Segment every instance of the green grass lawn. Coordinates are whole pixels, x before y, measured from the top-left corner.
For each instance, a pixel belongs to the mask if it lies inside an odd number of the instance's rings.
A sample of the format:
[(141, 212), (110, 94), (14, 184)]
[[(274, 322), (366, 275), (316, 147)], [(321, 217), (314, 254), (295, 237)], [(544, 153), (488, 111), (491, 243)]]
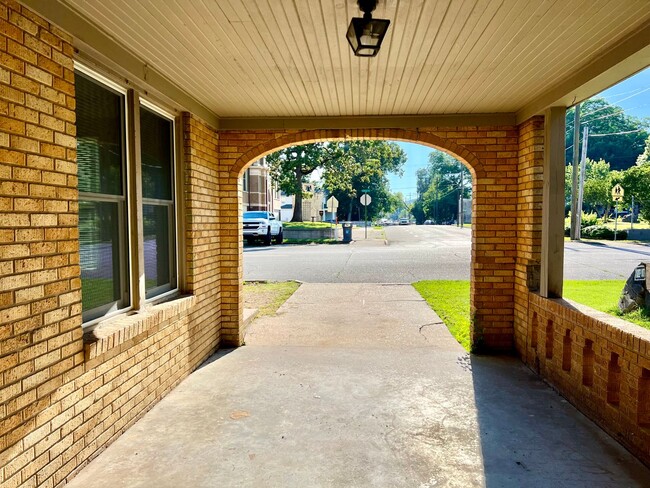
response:
[(277, 310), (299, 287), (300, 283), (292, 281), (286, 282), (244, 282), (243, 286), (244, 308), (258, 308), (258, 316), (274, 315)]
[[(315, 230), (325, 228), (329, 228), (333, 226), (328, 222), (283, 222), (283, 229), (300, 230)], [(337, 226), (340, 228), (340, 225)]]
[(641, 326), (650, 330), (650, 316), (647, 311), (639, 310), (623, 315), (618, 308), (618, 300), (625, 284), (625, 280), (603, 280), (599, 281), (573, 280), (566, 280), (564, 283), (564, 297), (587, 306), (595, 309), (623, 319)]
[[(469, 281), (432, 280), (416, 282), (412, 285), (421, 295), (444, 322), (454, 337), (466, 350), (470, 351), (470, 320)], [(650, 314), (646, 311), (639, 310), (623, 315), (618, 311), (618, 299), (625, 283), (625, 280), (606, 280), (598, 281), (576, 280), (566, 280), (564, 284), (564, 297), (576, 302), (636, 324), (650, 330)]]
[(285, 238), (283, 242), (285, 244), (338, 244), (343, 242), (335, 239), (325, 238), (303, 239)]
[(429, 281), (421, 281), (413, 284), (414, 287), (431, 307), (440, 317), (458, 342), (468, 351), (470, 350), (470, 318), (469, 281), (435, 280)]

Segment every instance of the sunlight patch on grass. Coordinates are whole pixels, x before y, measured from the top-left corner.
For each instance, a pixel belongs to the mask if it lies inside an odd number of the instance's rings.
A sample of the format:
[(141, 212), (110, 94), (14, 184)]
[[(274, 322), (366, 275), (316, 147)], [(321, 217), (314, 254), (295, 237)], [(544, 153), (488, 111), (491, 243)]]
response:
[(340, 227), (340, 225), (333, 225), (328, 222), (283, 222), (283, 228), (293, 230), (315, 230), (333, 227)]
[(469, 281), (435, 280), (428, 280), (414, 283), (413, 286), (421, 295), (429, 305), (440, 317), (456, 340), (468, 351), (470, 350), (470, 292)]
[(636, 324), (648, 329), (650, 329), (650, 316), (646, 310), (639, 310), (626, 314), (622, 314), (618, 308), (618, 301), (625, 284), (625, 280), (566, 280), (564, 283), (564, 297), (576, 302)]
[(278, 309), (299, 287), (300, 283), (293, 281), (286, 282), (244, 282), (243, 286), (244, 308), (254, 308), (258, 309), (258, 317), (272, 315), (274, 315)]
[[(416, 282), (412, 285), (421, 295), (444, 322), (454, 337), (466, 350), (470, 351), (470, 320), (469, 281), (432, 280)], [(618, 300), (625, 284), (625, 280), (566, 280), (564, 284), (564, 297), (568, 299), (633, 323), (650, 330), (650, 313), (646, 310), (639, 310), (623, 315), (618, 308)]]

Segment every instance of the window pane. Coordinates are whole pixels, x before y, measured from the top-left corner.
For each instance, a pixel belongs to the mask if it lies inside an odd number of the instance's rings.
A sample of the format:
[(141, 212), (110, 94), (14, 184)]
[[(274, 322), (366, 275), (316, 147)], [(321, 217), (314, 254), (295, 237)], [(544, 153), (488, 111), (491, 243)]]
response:
[(82, 290), (82, 306), (84, 314), (84, 320), (89, 320), (105, 313), (109, 310), (102, 310), (98, 313), (92, 313), (94, 309), (115, 303), (115, 309), (127, 306), (122, 301), (126, 291), (121, 288), (128, 286), (120, 280), (120, 270), (126, 268), (126, 264), (121, 262), (121, 258), (124, 254), (124, 250), (120, 248), (120, 239), (123, 234), (121, 227), (122, 223), (120, 218), (121, 204), (117, 202), (108, 202), (86, 201), (81, 200), (79, 204), (79, 221), (80, 259)]
[(172, 289), (172, 269), (174, 265), (172, 259), (174, 252), (173, 245), (170, 241), (170, 226), (172, 219), (171, 205), (152, 205), (144, 204), (143, 209), (145, 276), (146, 289), (148, 298), (166, 290), (153, 290), (159, 287), (167, 285), (166, 289)]
[(101, 86), (87, 78), (82, 74), (75, 72), (77, 143), (77, 153), (79, 184), (79, 191), (117, 195), (123, 195), (123, 171), (122, 167), (123, 155), (122, 128), (124, 100), (122, 95), (117, 94)]
[(142, 107), (140, 114), (141, 144), (143, 198), (148, 198), (172, 201), (172, 122)]

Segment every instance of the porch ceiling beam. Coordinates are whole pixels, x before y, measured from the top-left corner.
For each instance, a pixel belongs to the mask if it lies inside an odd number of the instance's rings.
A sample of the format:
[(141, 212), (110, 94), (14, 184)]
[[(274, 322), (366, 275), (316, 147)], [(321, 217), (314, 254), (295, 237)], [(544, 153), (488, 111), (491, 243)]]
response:
[(217, 115), (202, 104), (189, 94), (160, 74), (120, 45), (94, 25), (65, 4), (54, 0), (20, 0), (22, 4), (33, 10), (72, 36), (74, 47), (79, 50), (81, 59), (110, 63), (107, 67), (114, 70), (121, 76), (128, 78), (137, 86), (152, 90), (152, 94), (180, 109), (187, 110), (201, 118), (207, 123), (215, 128), (219, 127), (219, 119)]
[(495, 113), (491, 114), (451, 114), (429, 115), (381, 116), (329, 117), (309, 117), (233, 118), (221, 118), (219, 126), (220, 130), (287, 129), (352, 129), (445, 127), (514, 125), (516, 121), (516, 115), (512, 113)]
[(546, 109), (552, 106), (560, 106), (569, 107), (590, 97), (631, 76), (650, 65), (650, 24), (645, 26), (626, 38), (594, 60), (573, 75), (567, 78), (556, 87), (552, 88), (517, 112), (517, 122), (520, 123), (535, 115), (543, 114)]

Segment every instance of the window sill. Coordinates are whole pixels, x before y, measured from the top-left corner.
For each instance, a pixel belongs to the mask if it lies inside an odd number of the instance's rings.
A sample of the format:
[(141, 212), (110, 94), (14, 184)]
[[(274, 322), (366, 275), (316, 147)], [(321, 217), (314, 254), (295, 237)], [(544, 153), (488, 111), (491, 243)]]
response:
[(194, 295), (172, 297), (167, 301), (148, 306), (145, 310), (138, 312), (133, 311), (111, 317), (100, 323), (92, 330), (84, 333), (84, 348), (86, 367), (91, 368), (104, 361), (111, 358), (136, 344), (170, 324), (169, 320), (182, 314), (196, 304), (197, 299)]

